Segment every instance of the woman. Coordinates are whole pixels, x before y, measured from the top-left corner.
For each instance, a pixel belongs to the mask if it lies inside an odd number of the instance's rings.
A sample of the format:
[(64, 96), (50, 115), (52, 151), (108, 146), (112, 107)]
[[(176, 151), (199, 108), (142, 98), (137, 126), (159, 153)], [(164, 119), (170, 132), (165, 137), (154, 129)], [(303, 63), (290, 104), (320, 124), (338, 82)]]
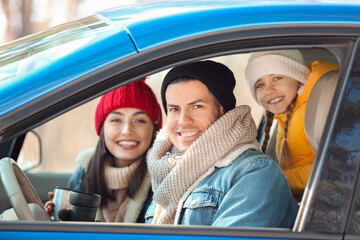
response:
[[(144, 222), (144, 214), (151, 201), (152, 195), (149, 175), (147, 171), (146, 158), (147, 151), (152, 145), (156, 132), (162, 127), (162, 119), (160, 107), (153, 92), (143, 79), (114, 90), (102, 96), (96, 110), (95, 119), (95, 129), (100, 138), (95, 149), (90, 149), (80, 153), (77, 159), (79, 167), (69, 181), (69, 189), (99, 194), (102, 198), (101, 205), (96, 218), (97, 221), (116, 222)], [(53, 212), (54, 204), (50, 201), (45, 204), (45, 208), (48, 213)], [(51, 199), (52, 194), (48, 194)]]

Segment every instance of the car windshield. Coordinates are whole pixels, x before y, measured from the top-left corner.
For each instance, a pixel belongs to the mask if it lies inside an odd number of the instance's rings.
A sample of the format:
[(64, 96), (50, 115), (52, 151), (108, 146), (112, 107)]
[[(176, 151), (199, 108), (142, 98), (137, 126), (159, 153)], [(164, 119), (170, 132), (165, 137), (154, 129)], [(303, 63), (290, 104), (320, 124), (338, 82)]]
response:
[(8, 83), (21, 76), (44, 67), (61, 58), (79, 49), (91, 41), (97, 34), (99, 32), (103, 31), (108, 25), (93, 16), (91, 16), (80, 20), (71, 22), (25, 37), (6, 45), (0, 46), (0, 84), (2, 85)]

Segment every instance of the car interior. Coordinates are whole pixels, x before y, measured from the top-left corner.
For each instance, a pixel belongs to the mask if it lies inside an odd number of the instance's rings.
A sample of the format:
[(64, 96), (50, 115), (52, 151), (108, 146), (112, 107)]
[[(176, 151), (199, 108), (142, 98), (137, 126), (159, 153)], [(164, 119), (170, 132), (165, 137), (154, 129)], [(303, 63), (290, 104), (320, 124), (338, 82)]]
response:
[[(18, 158), (16, 162), (9, 158), (0, 168), (2, 183), (0, 183), (0, 221), (10, 221), (20, 219), (39, 221), (50, 221), (42, 207), (48, 199), (48, 192), (53, 191), (56, 186), (66, 187), (68, 180), (77, 167), (75, 159), (78, 152), (94, 146), (98, 140), (94, 128), (93, 122), (95, 108), (100, 98), (96, 98), (47, 122), (27, 133)], [(307, 136), (315, 151), (318, 149), (324, 127), (327, 121), (328, 112), (330, 108), (339, 77), (339, 71), (332, 71), (322, 76), (317, 82), (313, 88), (309, 98), (305, 116), (305, 129)], [(237, 100), (237, 105), (244, 104), (251, 106), (253, 116), (258, 127), (259, 136), (263, 133), (262, 124), (264, 117), (264, 110), (252, 99), (244, 79), (244, 69), (250, 52), (246, 53), (232, 54), (211, 58), (211, 60), (222, 62), (233, 71), (237, 82), (235, 89), (235, 93)], [(340, 65), (337, 57), (328, 50), (319, 48), (300, 49), (307, 63), (317, 60), (323, 60)], [(148, 76), (146, 82), (152, 87), (160, 103), (160, 88), (162, 79), (169, 69)], [(276, 126), (273, 126), (268, 153), (275, 159)], [(24, 196), (12, 203), (9, 200), (8, 194), (13, 195), (19, 194)], [(14, 208), (22, 209), (21, 214), (15, 213)], [(163, 121), (166, 122), (166, 116), (163, 111)]]

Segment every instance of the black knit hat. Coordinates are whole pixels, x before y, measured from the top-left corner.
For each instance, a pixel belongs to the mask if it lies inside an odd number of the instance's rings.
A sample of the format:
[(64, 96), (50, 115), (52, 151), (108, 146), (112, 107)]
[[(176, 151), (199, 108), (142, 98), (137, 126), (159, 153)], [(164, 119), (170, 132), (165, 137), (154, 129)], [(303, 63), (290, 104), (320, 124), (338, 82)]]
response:
[(222, 106), (226, 112), (234, 108), (236, 103), (236, 99), (233, 92), (236, 82), (236, 81), (232, 72), (229, 68), (222, 64), (214, 61), (206, 60), (208, 61), (201, 61), (187, 64), (175, 67), (169, 71), (165, 77), (161, 87), (161, 92), (162, 104), (165, 112), (167, 115), (167, 103), (165, 97), (165, 93), (168, 86), (173, 82), (181, 78), (193, 79), (201, 81), (209, 90), (212, 93)]

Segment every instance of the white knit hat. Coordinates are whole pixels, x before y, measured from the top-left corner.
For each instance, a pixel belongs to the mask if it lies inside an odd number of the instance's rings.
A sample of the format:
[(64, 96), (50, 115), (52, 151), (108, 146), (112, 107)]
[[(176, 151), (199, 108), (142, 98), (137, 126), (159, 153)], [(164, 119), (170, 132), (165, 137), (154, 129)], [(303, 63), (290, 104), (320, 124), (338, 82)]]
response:
[(272, 51), (255, 52), (250, 55), (247, 65), (245, 69), (245, 78), (251, 93), (256, 102), (260, 104), (257, 99), (255, 91), (255, 85), (258, 80), (262, 77), (271, 74), (280, 74), (288, 76), (296, 80), (302, 84), (298, 91), (298, 95), (302, 94), (304, 87), (310, 75), (310, 70), (306, 67), (304, 59), (300, 51), (298, 50), (276, 50)]

